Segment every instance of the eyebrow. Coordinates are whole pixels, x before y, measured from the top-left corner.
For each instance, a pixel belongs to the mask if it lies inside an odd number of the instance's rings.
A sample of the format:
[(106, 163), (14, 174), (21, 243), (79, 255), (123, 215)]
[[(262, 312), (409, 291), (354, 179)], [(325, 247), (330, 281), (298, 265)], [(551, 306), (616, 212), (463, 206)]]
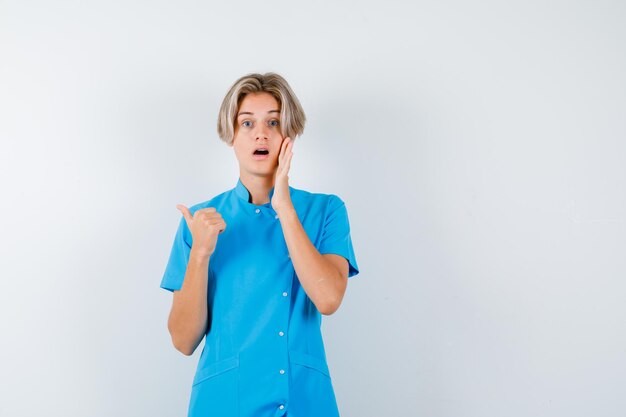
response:
[[(250, 112), (239, 112), (237, 116), (237, 119), (240, 116), (245, 114), (254, 115), (254, 113)], [(278, 110), (271, 110), (267, 112), (269, 113), (267, 114), (272, 113), (280, 113), (280, 111)]]

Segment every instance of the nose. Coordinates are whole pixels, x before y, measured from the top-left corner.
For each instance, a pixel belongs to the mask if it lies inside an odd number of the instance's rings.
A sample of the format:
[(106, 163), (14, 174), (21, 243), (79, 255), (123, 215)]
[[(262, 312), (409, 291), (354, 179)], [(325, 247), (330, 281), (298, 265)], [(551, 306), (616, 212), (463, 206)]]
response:
[(260, 123), (259, 123), (255, 133), (255, 138), (256, 140), (263, 139), (269, 139), (269, 129), (264, 124)]

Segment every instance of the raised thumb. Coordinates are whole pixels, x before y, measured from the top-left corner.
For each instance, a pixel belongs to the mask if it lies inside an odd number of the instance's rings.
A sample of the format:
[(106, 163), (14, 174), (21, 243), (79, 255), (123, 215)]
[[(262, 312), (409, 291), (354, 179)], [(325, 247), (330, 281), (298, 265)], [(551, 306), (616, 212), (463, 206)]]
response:
[(193, 219), (193, 218), (188, 208), (185, 206), (181, 204), (178, 204), (177, 206), (176, 204), (176, 208), (180, 210), (185, 219), (187, 223), (188, 227), (190, 227), (190, 224)]

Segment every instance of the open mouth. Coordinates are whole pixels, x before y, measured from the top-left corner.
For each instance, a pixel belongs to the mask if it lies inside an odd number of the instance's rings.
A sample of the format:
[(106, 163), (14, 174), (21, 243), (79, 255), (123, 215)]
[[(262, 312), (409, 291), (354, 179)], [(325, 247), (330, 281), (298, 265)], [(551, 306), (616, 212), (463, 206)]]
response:
[(254, 150), (253, 154), (252, 152), (252, 157), (258, 161), (269, 158), (270, 150), (264, 147), (262, 147)]
[(269, 155), (269, 149), (265, 148), (257, 148), (253, 153), (253, 158), (256, 160), (260, 160), (267, 159)]

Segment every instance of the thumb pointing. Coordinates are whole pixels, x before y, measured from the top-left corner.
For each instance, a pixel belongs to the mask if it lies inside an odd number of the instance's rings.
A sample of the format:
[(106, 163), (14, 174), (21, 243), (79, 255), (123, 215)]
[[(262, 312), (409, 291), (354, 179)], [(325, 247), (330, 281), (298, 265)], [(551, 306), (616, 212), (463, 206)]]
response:
[(178, 204), (177, 206), (176, 204), (176, 208), (180, 210), (185, 219), (187, 223), (188, 227), (190, 227), (190, 224), (193, 219), (193, 218), (188, 208), (185, 206), (181, 204)]

